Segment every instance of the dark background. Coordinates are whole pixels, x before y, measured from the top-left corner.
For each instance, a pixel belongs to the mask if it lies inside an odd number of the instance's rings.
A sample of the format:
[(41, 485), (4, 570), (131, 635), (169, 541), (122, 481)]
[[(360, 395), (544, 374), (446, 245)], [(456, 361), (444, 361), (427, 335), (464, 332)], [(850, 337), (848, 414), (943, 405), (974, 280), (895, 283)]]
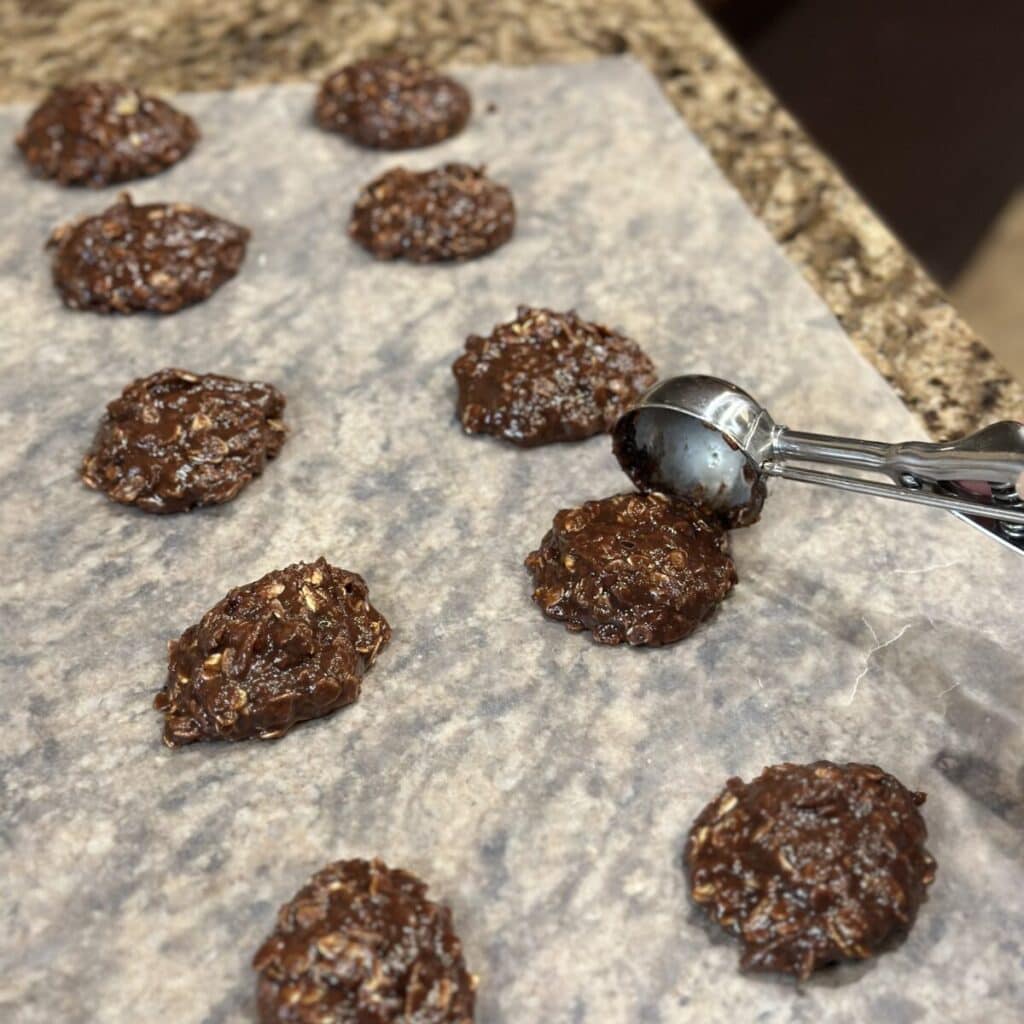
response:
[(940, 282), (949, 284), (966, 265), (978, 243), (1024, 178), (1024, 0), (702, 0), (705, 7), (804, 127)]

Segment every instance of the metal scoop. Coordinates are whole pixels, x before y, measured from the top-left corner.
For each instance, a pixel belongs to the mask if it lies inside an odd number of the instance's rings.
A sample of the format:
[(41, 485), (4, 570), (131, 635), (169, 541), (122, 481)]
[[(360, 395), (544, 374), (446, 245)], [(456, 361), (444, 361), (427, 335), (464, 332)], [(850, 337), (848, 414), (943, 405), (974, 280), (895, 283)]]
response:
[[(1014, 486), (1024, 467), (1024, 425), (1006, 421), (993, 424), (970, 436), (947, 444), (917, 443), (892, 444), (794, 431), (776, 424), (768, 412), (740, 387), (715, 377), (694, 375), (672, 378), (656, 385), (614, 427), (613, 449), (623, 468), (638, 487), (699, 499), (732, 526), (744, 526), (758, 519), (766, 494), (766, 478), (773, 476), (946, 509), (992, 533), (1020, 551), (1024, 551), (1024, 503)], [(799, 466), (799, 462), (826, 465), (886, 475), (891, 484)]]

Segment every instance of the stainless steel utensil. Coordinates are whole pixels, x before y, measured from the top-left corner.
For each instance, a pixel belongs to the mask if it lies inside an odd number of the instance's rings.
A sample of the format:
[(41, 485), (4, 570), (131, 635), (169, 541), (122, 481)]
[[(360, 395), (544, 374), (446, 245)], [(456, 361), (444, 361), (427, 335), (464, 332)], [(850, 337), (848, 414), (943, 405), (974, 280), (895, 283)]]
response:
[[(736, 527), (757, 520), (766, 495), (766, 478), (773, 476), (946, 509), (993, 534), (1024, 553), (1024, 503), (1014, 486), (1024, 467), (1024, 425), (1007, 421), (995, 423), (966, 438), (943, 444), (914, 442), (893, 444), (799, 432), (776, 424), (768, 412), (740, 387), (718, 378), (690, 374), (663, 381), (646, 393), (635, 407), (620, 418), (614, 430), (614, 450), (625, 471), (638, 487), (698, 498)], [(887, 476), (891, 483), (803, 467), (799, 463), (820, 464)]]

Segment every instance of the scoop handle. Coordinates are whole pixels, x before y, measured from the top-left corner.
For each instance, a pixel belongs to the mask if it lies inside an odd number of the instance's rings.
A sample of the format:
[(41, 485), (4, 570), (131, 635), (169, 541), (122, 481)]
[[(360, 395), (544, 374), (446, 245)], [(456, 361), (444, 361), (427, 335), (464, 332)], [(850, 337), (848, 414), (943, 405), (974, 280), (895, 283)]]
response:
[(938, 508), (975, 518), (991, 519), (999, 522), (1024, 526), (1024, 504), (1019, 507), (1012, 505), (1001, 506), (945, 493), (871, 481), (859, 478), (812, 470), (777, 462), (769, 462), (762, 468), (766, 475), (853, 492)]
[(915, 442), (891, 444), (834, 436), (813, 434), (778, 427), (773, 438), (772, 462), (786, 464), (793, 462), (810, 462), (883, 473), (898, 483), (917, 489), (922, 482), (934, 483), (968, 481), (983, 481), (995, 486), (1012, 485), (1024, 470), (1024, 425), (1004, 421), (990, 426), (969, 437), (942, 444)]

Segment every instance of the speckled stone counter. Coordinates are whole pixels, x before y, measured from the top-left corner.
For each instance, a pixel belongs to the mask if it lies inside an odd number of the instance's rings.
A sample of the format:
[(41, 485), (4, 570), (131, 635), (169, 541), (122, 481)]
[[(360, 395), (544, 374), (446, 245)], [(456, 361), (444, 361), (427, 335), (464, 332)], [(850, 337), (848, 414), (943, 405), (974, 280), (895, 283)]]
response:
[(446, 64), (559, 62), (628, 51), (642, 59), (747, 202), (768, 227), (862, 350), (937, 438), (961, 434), (996, 418), (1024, 418), (1024, 389), (1009, 377), (922, 269), (857, 196), (691, 0), (379, 0), (375, 3), (235, 0), (212, 4), (198, 0), (155, 0), (126, 13), (122, 4), (105, 0), (50, 0), (39, 5), (0, 0), (0, 99), (27, 99), (54, 83), (87, 75), (112, 75), (173, 90), (211, 88), (316, 76), (346, 58), (400, 48)]
[[(467, 335), (508, 317), (519, 301), (577, 308), (634, 336), (662, 368), (714, 371), (746, 382), (780, 417), (804, 428), (899, 438), (916, 423), (723, 179), (642, 68), (630, 60), (549, 69), (478, 69), (466, 74), (481, 111), (463, 137), (405, 159), (417, 168), (448, 159), (486, 160), (517, 197), (518, 235), (489, 258), (455, 267), (374, 263), (342, 230), (356, 189), (396, 158), (356, 150), (310, 124), (311, 89), (302, 85), (180, 97), (207, 135), (188, 161), (132, 190), (140, 200), (185, 196), (254, 230), (242, 272), (206, 303), (170, 318), (104, 318), (61, 308), (40, 246), (55, 221), (107, 202), (115, 191), (69, 193), (28, 178), (12, 152), (0, 158), (0, 308), (7, 312), (0, 362), (0, 546), (3, 550), (0, 853), (0, 1019), (13, 1024), (254, 1024), (252, 952), (272, 927), (275, 908), (328, 859), (375, 855), (419, 873), (454, 911), (471, 969), (480, 975), (478, 1024), (723, 1024), (755, 1018), (765, 1024), (936, 1024), (1010, 1020), (1021, 1003), (1024, 638), (1019, 612), (1024, 560), (945, 514), (779, 482), (760, 525), (733, 535), (740, 583), (714, 620), (685, 643), (657, 650), (604, 649), (541, 616), (522, 565), (559, 508), (627, 488), (605, 438), (525, 452), (459, 431), (450, 365)], [(749, 778), (770, 762), (821, 758), (874, 760), (929, 797), (924, 809), (939, 875), (909, 941), (872, 965), (826, 973), (805, 988), (737, 974), (735, 948), (704, 927), (687, 901), (680, 860), (688, 824), (731, 773)], [(164, 679), (166, 644), (233, 585), (318, 554), (363, 574), (394, 632), (355, 705), (274, 742), (164, 750), (151, 698)], [(103, 405), (129, 379), (169, 364), (273, 381), (287, 394), (290, 437), (279, 459), (232, 504), (185, 516), (156, 518), (114, 505), (79, 482), (75, 470)], [(0, 131), (10, 132), (21, 112), (5, 112)]]

